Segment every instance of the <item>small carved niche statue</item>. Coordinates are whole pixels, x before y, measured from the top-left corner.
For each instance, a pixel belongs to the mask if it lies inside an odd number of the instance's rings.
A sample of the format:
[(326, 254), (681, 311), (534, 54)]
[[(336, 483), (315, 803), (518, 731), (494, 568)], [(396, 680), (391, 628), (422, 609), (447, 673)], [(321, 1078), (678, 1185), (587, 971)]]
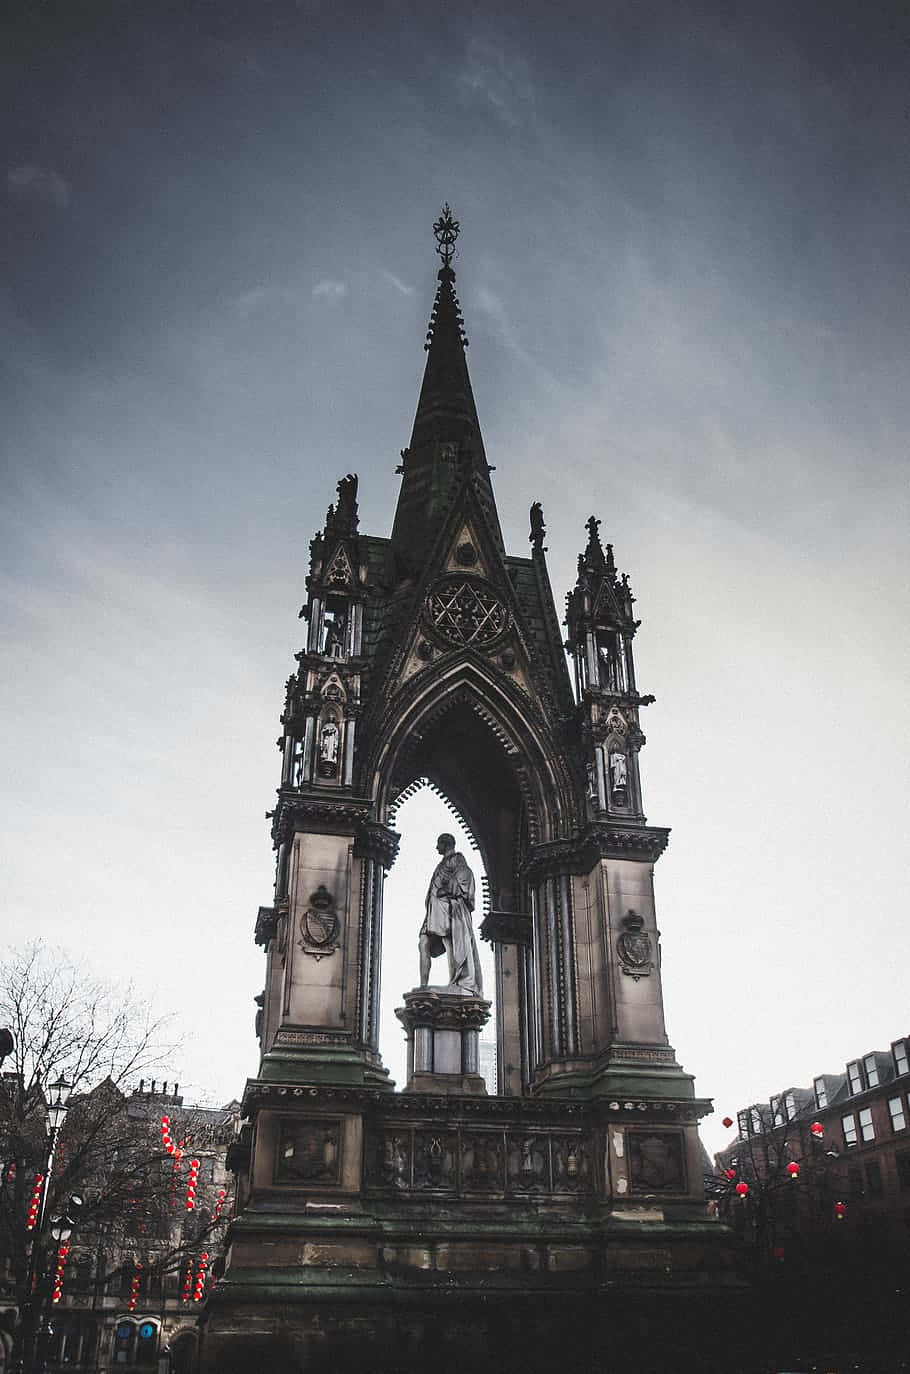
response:
[(332, 777), (337, 775), (339, 746), (339, 731), (337, 723), (333, 720), (328, 720), (323, 726), (320, 733), (319, 748), (319, 771), (322, 776)]
[(609, 753), (609, 766), (612, 798), (615, 802), (624, 804), (626, 800), (628, 783), (628, 776), (627, 761), (625, 753), (619, 750), (614, 750)]

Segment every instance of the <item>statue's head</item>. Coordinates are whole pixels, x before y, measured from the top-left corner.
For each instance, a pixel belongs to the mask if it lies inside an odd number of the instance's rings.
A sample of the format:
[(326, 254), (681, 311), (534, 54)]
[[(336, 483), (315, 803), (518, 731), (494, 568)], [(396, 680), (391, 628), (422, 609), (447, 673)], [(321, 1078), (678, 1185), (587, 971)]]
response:
[(438, 837), (437, 844), (437, 851), (444, 856), (455, 849), (455, 837), (448, 833), (443, 833)]

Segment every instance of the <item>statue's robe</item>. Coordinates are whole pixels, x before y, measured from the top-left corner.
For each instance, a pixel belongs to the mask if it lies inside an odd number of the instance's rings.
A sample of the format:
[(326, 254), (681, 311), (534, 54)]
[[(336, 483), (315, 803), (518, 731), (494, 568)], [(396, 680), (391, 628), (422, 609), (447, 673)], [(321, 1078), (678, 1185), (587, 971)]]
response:
[(429, 936), (429, 951), (434, 957), (445, 952), (442, 936), (451, 937), (451, 954), (450, 983), (478, 996), (483, 996), (482, 977), (471, 917), (475, 902), (475, 882), (473, 874), (462, 854), (455, 851), (443, 858), (432, 875), (426, 899), (426, 916), (422, 930)]

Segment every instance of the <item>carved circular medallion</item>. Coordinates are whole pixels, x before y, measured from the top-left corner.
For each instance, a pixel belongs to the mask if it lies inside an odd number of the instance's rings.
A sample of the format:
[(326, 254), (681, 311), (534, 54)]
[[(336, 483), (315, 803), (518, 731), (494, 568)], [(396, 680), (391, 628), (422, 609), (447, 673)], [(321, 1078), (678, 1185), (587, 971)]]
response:
[(480, 583), (458, 577), (451, 577), (439, 582), (428, 597), (427, 610), (431, 622), (440, 635), (450, 642), (459, 645), (487, 645), (498, 639), (508, 626), (508, 611), (490, 589)]

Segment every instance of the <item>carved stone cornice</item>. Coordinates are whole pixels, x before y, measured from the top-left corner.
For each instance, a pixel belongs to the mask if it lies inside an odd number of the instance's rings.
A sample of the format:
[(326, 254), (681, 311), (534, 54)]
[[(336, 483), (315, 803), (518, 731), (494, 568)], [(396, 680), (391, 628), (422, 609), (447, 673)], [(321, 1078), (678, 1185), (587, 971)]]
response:
[(285, 788), (279, 792), (279, 803), (273, 824), (273, 836), (283, 831), (282, 837), (288, 837), (296, 831), (309, 830), (331, 833), (343, 833), (354, 834), (358, 825), (369, 812), (372, 803), (366, 798), (300, 792)]
[(400, 840), (400, 834), (386, 825), (376, 821), (362, 819), (358, 824), (355, 835), (354, 857), (371, 859), (380, 863), (387, 870), (391, 867), (397, 857)]
[(656, 703), (656, 697), (650, 694), (642, 695), (637, 692), (621, 691), (598, 686), (589, 685), (583, 691), (582, 698), (584, 702), (593, 702), (641, 707)]
[(654, 863), (666, 849), (670, 833), (669, 828), (644, 825), (621, 825), (602, 823), (591, 827), (585, 834), (585, 843), (596, 858), (628, 858)]
[(441, 991), (433, 988), (419, 988), (404, 994), (405, 1006), (395, 1009), (396, 1016), (408, 1032), (417, 1027), (427, 1027), (436, 1030), (457, 1030), (482, 1029), (489, 1019), (491, 1003), (478, 996), (467, 996), (446, 990)]
[(506, 944), (529, 945), (532, 935), (531, 916), (527, 913), (490, 910), (480, 923), (479, 932), (482, 938), (492, 944), (500, 943)]
[(634, 824), (620, 825), (605, 822), (592, 824), (583, 834), (571, 839), (558, 840), (536, 845), (531, 848), (522, 866), (522, 876), (532, 883), (562, 873), (581, 875), (588, 874), (598, 861), (606, 858), (629, 859), (652, 863), (658, 859), (666, 847), (670, 832), (668, 828)]
[(278, 920), (278, 913), (275, 907), (260, 906), (255, 923), (254, 938), (256, 945), (267, 946), (270, 940), (274, 938), (277, 932)]
[(713, 1110), (709, 1100), (658, 1097), (582, 1098), (532, 1096), (524, 1097), (500, 1096), (472, 1097), (394, 1092), (363, 1085), (332, 1086), (319, 1084), (281, 1083), (252, 1079), (247, 1082), (241, 1106), (246, 1117), (261, 1109), (369, 1111), (388, 1121), (426, 1120), (449, 1124), (462, 1119), (497, 1126), (535, 1122), (554, 1125), (570, 1123), (579, 1126), (598, 1123), (695, 1122)]

